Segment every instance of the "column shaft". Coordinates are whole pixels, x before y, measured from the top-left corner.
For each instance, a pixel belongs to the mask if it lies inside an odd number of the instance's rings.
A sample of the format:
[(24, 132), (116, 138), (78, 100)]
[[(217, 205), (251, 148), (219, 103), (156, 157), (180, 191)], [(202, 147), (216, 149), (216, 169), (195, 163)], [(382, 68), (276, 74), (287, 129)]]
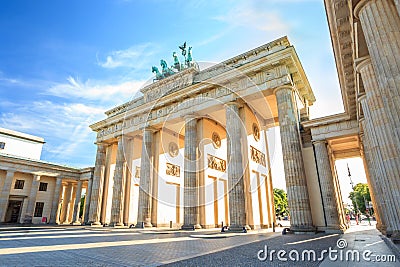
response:
[(242, 151), (242, 128), (243, 126), (240, 119), (239, 111), (239, 107), (237, 103), (231, 102), (226, 105), (226, 120), (227, 142), (228, 176), (229, 198), (229, 205), (230, 225), (229, 229), (232, 231), (243, 231), (243, 228), (249, 228), (246, 224), (246, 214), (245, 209), (246, 205), (245, 201), (244, 182), (243, 156)]
[(106, 144), (98, 144), (96, 159), (95, 167), (92, 186), (89, 213), (89, 222), (95, 225), (101, 225), (100, 220), (100, 215), (102, 203), (103, 187), (105, 170), (106, 150)]
[(308, 193), (307, 184), (304, 167), (301, 144), (298, 126), (298, 114), (294, 102), (293, 89), (289, 87), (285, 87), (277, 89), (275, 92), (278, 108), (278, 114), (284, 164), (285, 176), (290, 214), (291, 229), (294, 231), (304, 231), (313, 230), (313, 225)]
[(112, 200), (111, 219), (110, 226), (123, 226), (123, 219), (124, 189), (124, 185), (125, 185), (124, 181), (126, 165), (125, 153), (126, 145), (122, 136), (118, 137), (118, 147), (117, 151), (116, 164), (114, 174), (114, 179)]
[(392, 0), (362, 0), (355, 8), (355, 15), (359, 17), (364, 34), (368, 49), (375, 72), (381, 93), (384, 108), (392, 125), (392, 131), (396, 138), (396, 148), (399, 149), (400, 145), (400, 115), (400, 104), (400, 17)]
[(133, 173), (132, 166), (133, 155), (134, 143), (134, 138), (130, 138), (127, 147), (129, 148), (125, 152), (127, 160), (125, 175), (125, 187), (124, 202), (123, 223), (128, 226), (130, 225), (129, 216), (130, 218), (130, 209), (131, 191), (132, 177)]
[(32, 223), (32, 221), (34, 213), (35, 206), (37, 193), (39, 188), (40, 182), (40, 176), (38, 175), (33, 175), (30, 193), (28, 200), (28, 203), (24, 220), (24, 223)]
[(136, 227), (140, 228), (145, 227), (152, 227), (151, 220), (151, 190), (153, 167), (152, 163), (153, 157), (153, 130), (145, 127), (143, 134), (140, 175), (139, 197), (138, 210), (138, 216), (137, 223)]
[(50, 217), (49, 223), (51, 224), (55, 224), (57, 221), (57, 215), (59, 206), (60, 198), (60, 194), (62, 183), (62, 179), (61, 177), (57, 177), (56, 179), (56, 183), (53, 195)]
[(198, 200), (198, 196), (197, 165), (197, 119), (192, 116), (185, 118), (185, 137), (184, 144), (185, 142), (184, 155), (184, 223), (181, 229), (189, 229), (200, 228), (198, 220), (199, 215)]
[(68, 183), (64, 192), (63, 202), (62, 205), (62, 210), (63, 208), (62, 214), (61, 223), (66, 224), (70, 222), (69, 220), (71, 207), (70, 208), (70, 203), (72, 198), (73, 192), (73, 187), (72, 183)]
[(5, 218), (5, 216), (8, 206), (8, 201), (11, 188), (15, 172), (13, 171), (8, 170), (6, 176), (5, 181), (3, 187), (1, 191), (0, 200), (0, 222), (4, 222)]
[(83, 181), (79, 180), (77, 186), (76, 194), (75, 199), (73, 215), (73, 217), (72, 221), (74, 225), (80, 225), (81, 223), (79, 220), (80, 206), (81, 202), (82, 188), (82, 182)]
[(91, 197), (93, 181), (93, 177), (91, 177), (88, 181), (88, 182), (85, 199), (85, 206), (84, 211), (85, 209), (84, 216), (84, 224), (87, 224), (89, 220), (89, 215), (90, 207)]
[[(371, 61), (367, 58), (358, 65), (357, 69), (360, 73), (362, 78), (366, 94), (361, 101), (363, 111), (365, 120), (364, 124), (365, 130), (365, 136), (368, 141), (365, 145), (368, 152), (371, 153), (376, 168), (371, 173), (371, 182), (379, 187), (375, 195), (379, 199), (384, 199), (388, 207), (381, 210), (384, 213), (388, 213), (387, 216), (382, 214), (381, 218), (386, 227), (386, 231), (389, 235), (394, 231), (400, 232), (400, 219), (397, 214), (400, 214), (400, 182), (398, 178), (400, 175), (400, 152), (398, 148), (398, 142), (390, 118), (392, 114), (385, 109), (384, 97), (379, 87), (378, 81)], [(390, 189), (387, 192), (384, 188)], [(385, 216), (388, 220), (386, 222)]]
[(336, 200), (336, 192), (334, 183), (334, 179), (331, 168), (328, 152), (326, 145), (326, 141), (315, 141), (314, 144), (315, 151), (318, 171), (324, 208), (327, 227), (326, 231), (333, 231), (338, 230), (342, 231), (340, 222), (339, 217), (338, 208), (338, 204)]

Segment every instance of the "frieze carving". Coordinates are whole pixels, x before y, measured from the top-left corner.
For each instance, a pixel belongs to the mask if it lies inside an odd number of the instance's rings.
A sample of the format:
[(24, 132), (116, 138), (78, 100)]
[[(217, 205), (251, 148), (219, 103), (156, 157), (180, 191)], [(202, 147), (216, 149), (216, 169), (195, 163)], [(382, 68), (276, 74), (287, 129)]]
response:
[(258, 142), (260, 138), (260, 131), (259, 126), (255, 123), (253, 123), (252, 127), (253, 135), (254, 139)]
[(180, 166), (169, 163), (166, 163), (166, 174), (171, 176), (180, 177)]
[(179, 153), (179, 149), (178, 145), (174, 142), (170, 142), (169, 145), (168, 149), (169, 149), (168, 151), (170, 156), (172, 157), (176, 157)]
[(251, 154), (251, 159), (258, 164), (262, 165), (262, 166), (266, 167), (266, 163), (265, 154), (262, 152), (258, 150), (252, 146), (250, 146)]
[(208, 167), (215, 170), (219, 171), (224, 172), (226, 171), (226, 167), (227, 165), (225, 160), (219, 158), (209, 154), (207, 155), (208, 161)]
[(221, 139), (218, 133), (214, 132), (213, 131), (212, 138), (214, 149), (215, 147), (217, 149), (221, 147)]
[(140, 169), (142, 169), (138, 166), (136, 166), (135, 169), (135, 173), (134, 177), (136, 178), (140, 178)]

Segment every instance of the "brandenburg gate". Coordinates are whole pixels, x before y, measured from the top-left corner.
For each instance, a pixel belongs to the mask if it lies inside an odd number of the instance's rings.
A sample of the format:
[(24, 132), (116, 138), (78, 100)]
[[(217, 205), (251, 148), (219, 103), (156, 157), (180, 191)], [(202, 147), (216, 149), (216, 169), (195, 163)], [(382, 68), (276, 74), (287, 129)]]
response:
[(191, 46), (186, 58), (186, 43), (181, 48), (186, 61), (182, 65), (174, 52), (174, 67), (168, 68), (165, 61), (161, 61), (162, 73), (154, 66), (155, 81), (141, 89), (143, 95), (106, 112), (107, 118), (92, 125), (92, 129), (97, 132), (97, 152), (90, 207), (89, 221), (94, 225), (108, 224), (112, 226), (134, 225), (138, 227), (153, 227), (170, 226), (189, 229), (229, 226), (229, 231), (242, 231), (246, 229), (271, 228), (275, 220), (275, 215), (271, 169), (271, 160), (274, 156), (274, 148), (269, 148), (268, 137), (272, 134), (269, 129), (279, 125), (284, 161), (285, 178), (287, 186), (292, 231), (315, 231), (316, 227), (338, 232), (344, 229), (342, 210), (337, 210), (339, 198), (327, 197), (325, 205), (330, 208), (329, 224), (325, 224), (320, 211), (323, 207), (320, 201), (312, 203), (327, 191), (335, 192), (335, 182), (331, 175), (323, 181), (322, 193), (317, 184), (322, 184), (316, 174), (316, 164), (321, 164), (326, 171), (332, 172), (328, 153), (322, 145), (319, 149), (322, 156), (316, 163), (310, 139), (299, 124), (309, 118), (308, 109), (316, 100), (295, 50), (286, 37), (279, 39), (203, 70), (199, 69), (191, 57)]

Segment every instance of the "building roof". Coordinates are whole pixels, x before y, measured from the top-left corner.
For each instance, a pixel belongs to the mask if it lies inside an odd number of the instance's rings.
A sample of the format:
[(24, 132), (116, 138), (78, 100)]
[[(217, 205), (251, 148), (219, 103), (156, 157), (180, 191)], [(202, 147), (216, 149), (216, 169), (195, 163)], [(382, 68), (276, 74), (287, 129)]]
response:
[(14, 137), (23, 139), (35, 142), (44, 144), (45, 143), (44, 138), (39, 137), (31, 135), (24, 133), (18, 132), (13, 130), (2, 128), (0, 128), (0, 134), (1, 134)]

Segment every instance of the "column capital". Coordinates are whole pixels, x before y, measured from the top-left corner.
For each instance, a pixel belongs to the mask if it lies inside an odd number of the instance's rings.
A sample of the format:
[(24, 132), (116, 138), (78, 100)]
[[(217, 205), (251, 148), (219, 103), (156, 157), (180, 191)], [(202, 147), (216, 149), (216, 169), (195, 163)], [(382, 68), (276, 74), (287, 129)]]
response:
[(327, 140), (312, 140), (312, 143), (313, 145), (318, 144), (327, 144), (328, 143)]
[(372, 64), (370, 56), (364, 56), (366, 57), (357, 58), (354, 63), (355, 68), (358, 73), (359, 73), (367, 66), (371, 64)]
[(288, 89), (292, 91), (294, 91), (294, 89), (292, 85), (282, 85), (284, 86), (280, 86), (278, 87), (273, 90), (273, 94), (276, 95), (277, 92), (284, 89)]
[(11, 174), (13, 174), (17, 171), (14, 169), (9, 169), (7, 170), (6, 171), (8, 176), (9, 172)]
[(359, 15), (361, 11), (365, 6), (368, 2), (373, 1), (375, 0), (362, 0), (358, 2), (354, 8), (354, 15), (356, 19), (359, 19)]
[(144, 126), (140, 127), (140, 130), (144, 132), (145, 132), (145, 131), (154, 133), (158, 131), (158, 129), (152, 126), (148, 125), (142, 125)]
[(367, 99), (367, 98), (366, 94), (361, 94), (363, 95), (359, 96), (357, 100), (359, 100), (357, 101), (361, 103), (363, 101)]
[(243, 100), (239, 99), (235, 99), (237, 100), (233, 100), (225, 103), (226, 106), (238, 106), (236, 107), (240, 108), (244, 106), (244, 104)]

